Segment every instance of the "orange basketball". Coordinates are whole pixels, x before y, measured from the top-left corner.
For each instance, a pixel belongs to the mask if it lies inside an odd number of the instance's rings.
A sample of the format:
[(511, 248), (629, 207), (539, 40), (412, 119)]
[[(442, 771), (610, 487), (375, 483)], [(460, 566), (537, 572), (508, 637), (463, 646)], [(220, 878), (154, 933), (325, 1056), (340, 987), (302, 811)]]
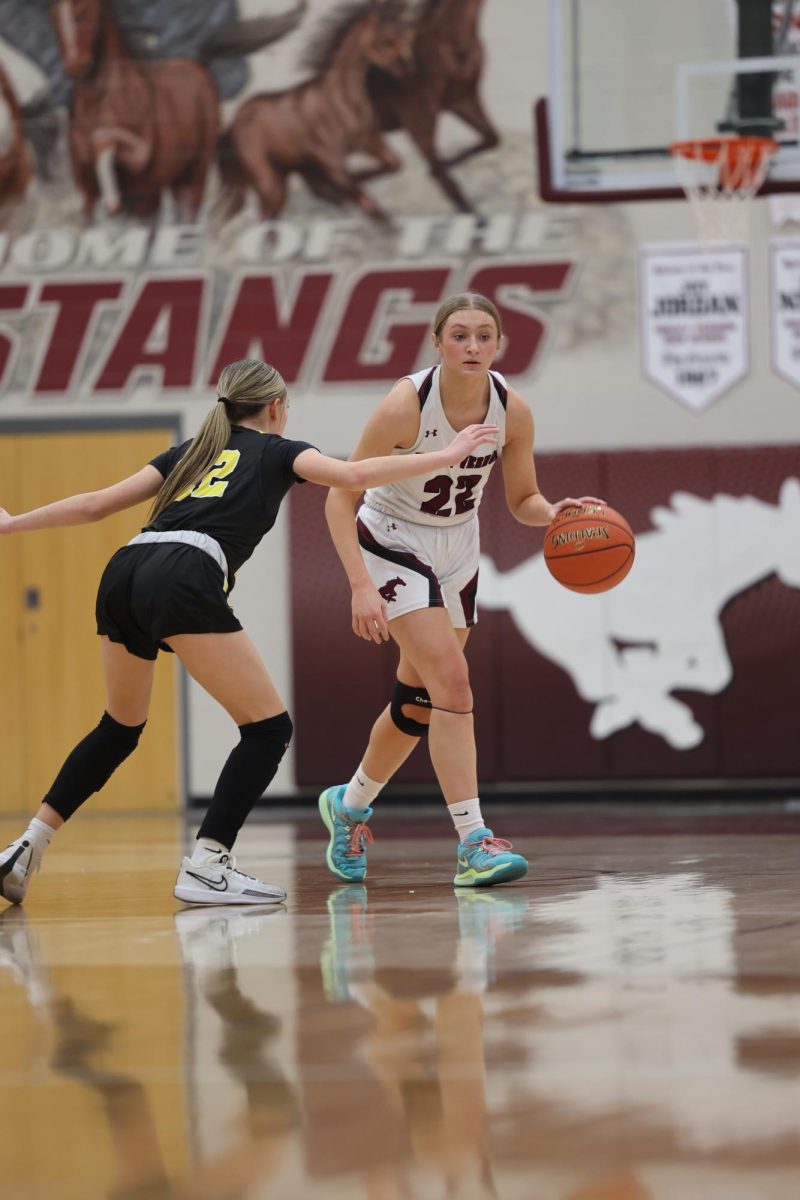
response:
[(635, 540), (630, 526), (622, 515), (606, 505), (584, 505), (561, 510), (548, 527), (545, 535), (544, 558), (549, 571), (558, 582), (570, 590), (582, 593), (599, 593), (611, 589), (623, 580), (632, 567), (635, 553)]

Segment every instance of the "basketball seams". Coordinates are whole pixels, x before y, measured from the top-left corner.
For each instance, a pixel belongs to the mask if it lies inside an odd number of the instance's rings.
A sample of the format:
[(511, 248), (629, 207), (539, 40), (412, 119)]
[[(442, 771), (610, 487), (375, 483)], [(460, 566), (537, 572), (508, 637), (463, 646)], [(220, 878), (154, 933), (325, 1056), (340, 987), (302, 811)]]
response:
[[(585, 558), (591, 555), (602, 553), (606, 553), (616, 550), (627, 550), (632, 553), (634, 548), (632, 544), (618, 543), (612, 545), (602, 546), (587, 550), (571, 550), (566, 553), (562, 553), (550, 556), (549, 561), (561, 562), (567, 559), (576, 557)], [(548, 556), (545, 554), (546, 561)]]
[(633, 550), (624, 561), (615, 570), (600, 578), (587, 583), (572, 582), (555, 579), (560, 585), (568, 590), (585, 594), (594, 594), (607, 592), (611, 589), (607, 585), (610, 579), (614, 581), (613, 586), (623, 581), (631, 569), (634, 556)]

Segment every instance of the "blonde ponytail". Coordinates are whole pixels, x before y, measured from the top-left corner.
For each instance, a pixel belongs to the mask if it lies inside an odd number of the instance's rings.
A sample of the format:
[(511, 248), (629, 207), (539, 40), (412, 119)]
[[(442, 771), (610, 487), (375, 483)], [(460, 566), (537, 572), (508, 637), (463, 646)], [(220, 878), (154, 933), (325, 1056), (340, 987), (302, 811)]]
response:
[(223, 369), (217, 383), (218, 400), (205, 418), (186, 452), (167, 477), (155, 498), (147, 520), (149, 525), (180, 494), (194, 487), (213, 466), (230, 439), (232, 426), (261, 412), (265, 406), (286, 396), (286, 386), (280, 374), (274, 367), (259, 360), (247, 360), (231, 363)]

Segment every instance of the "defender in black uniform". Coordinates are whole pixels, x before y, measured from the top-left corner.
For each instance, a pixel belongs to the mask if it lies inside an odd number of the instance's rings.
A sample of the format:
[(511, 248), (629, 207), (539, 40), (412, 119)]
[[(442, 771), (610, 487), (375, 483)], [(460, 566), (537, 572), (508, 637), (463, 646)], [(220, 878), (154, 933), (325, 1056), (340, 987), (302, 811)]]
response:
[(479, 445), (495, 440), (496, 427), (476, 424), (458, 434), (446, 449), (411, 457), (386, 457), (346, 463), (325, 456), (307, 443), (283, 438), (289, 408), (284, 381), (274, 368), (257, 360), (242, 360), (223, 369), (218, 382), (219, 398), (193, 439), (156, 457), (136, 474), (102, 491), (73, 496), (14, 517), (0, 507), (0, 533), (88, 523), (155, 497), (148, 526), (110, 559), (99, 584), (96, 613), (108, 703), (99, 724), (70, 753), (28, 829), (0, 854), (0, 890), (6, 899), (19, 905), (54, 833), (135, 749), (146, 722), (158, 649), (175, 652), (194, 679), (222, 704), (239, 727), (241, 738), (223, 767), (192, 856), (183, 860), (173, 892), (184, 903), (280, 903), (285, 891), (237, 871), (231, 849), (245, 819), (274, 776), (292, 735), (292, 722), (255, 647), (230, 608), (227, 598), (239, 569), (274, 523), (282, 500), (293, 484), (307, 480), (326, 486), (366, 488), (457, 464)]

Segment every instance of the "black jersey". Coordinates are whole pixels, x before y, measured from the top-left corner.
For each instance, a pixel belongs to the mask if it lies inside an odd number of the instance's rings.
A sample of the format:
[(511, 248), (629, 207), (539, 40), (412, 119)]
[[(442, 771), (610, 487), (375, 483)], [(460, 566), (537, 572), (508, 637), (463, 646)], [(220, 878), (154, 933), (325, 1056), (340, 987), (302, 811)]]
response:
[[(276, 434), (265, 434), (247, 427), (233, 426), (229, 441), (213, 466), (191, 490), (173, 500), (145, 530), (162, 532), (183, 529), (206, 533), (219, 543), (226, 557), (230, 583), (241, 565), (250, 557), (262, 538), (274, 525), (283, 498), (294, 483), (305, 482), (293, 473), (293, 463), (300, 453), (313, 447), (307, 442), (286, 439)], [(150, 463), (166, 478), (192, 443), (188, 441), (156, 456)]]

